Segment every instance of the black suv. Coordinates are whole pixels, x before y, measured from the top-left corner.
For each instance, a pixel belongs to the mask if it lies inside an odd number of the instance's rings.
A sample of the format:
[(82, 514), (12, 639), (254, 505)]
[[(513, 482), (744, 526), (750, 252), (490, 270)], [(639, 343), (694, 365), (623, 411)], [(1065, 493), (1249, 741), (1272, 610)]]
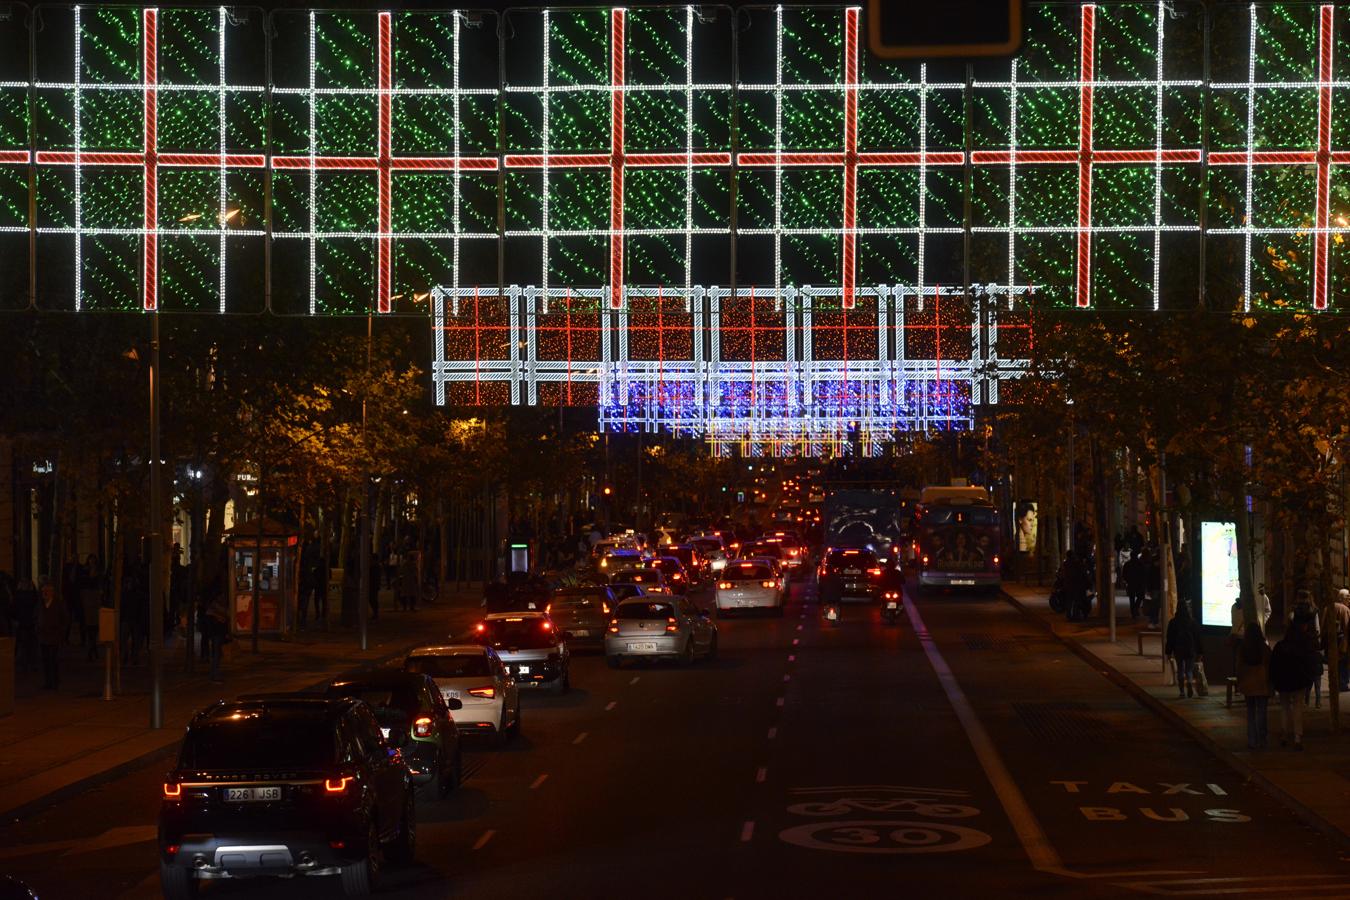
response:
[(165, 776), (158, 832), (162, 889), (166, 899), (192, 897), (200, 880), (259, 876), (339, 875), (347, 895), (364, 895), (373, 890), (386, 858), (398, 863), (412, 860), (415, 847), (415, 806), (410, 774), (398, 750), (384, 740), (373, 711), (360, 700), (309, 695), (272, 695), (218, 703), (196, 714), (188, 726), (176, 767)]
[(860, 548), (830, 548), (818, 568), (818, 583), (820, 599), (824, 602), (854, 598), (862, 598), (873, 601), (879, 600), (884, 570), (873, 550)]
[(329, 697), (350, 697), (364, 701), (374, 712), (386, 740), (400, 749), (416, 785), (430, 785), (433, 797), (444, 798), (459, 785), (462, 769), (460, 741), (452, 710), (462, 709), (462, 701), (457, 699), (445, 700), (430, 676), (386, 668), (355, 677), (336, 680), (326, 689)]

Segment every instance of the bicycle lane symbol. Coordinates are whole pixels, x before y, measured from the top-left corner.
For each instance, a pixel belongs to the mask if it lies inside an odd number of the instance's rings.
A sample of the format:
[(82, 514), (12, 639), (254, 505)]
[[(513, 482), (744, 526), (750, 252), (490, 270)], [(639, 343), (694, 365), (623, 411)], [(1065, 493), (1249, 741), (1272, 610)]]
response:
[(882, 854), (944, 853), (972, 850), (991, 842), (988, 833), (950, 821), (977, 818), (981, 811), (968, 803), (968, 791), (904, 786), (862, 785), (817, 788), (793, 789), (796, 801), (786, 808), (789, 815), (815, 819), (779, 832), (780, 841), (808, 849), (847, 853)]

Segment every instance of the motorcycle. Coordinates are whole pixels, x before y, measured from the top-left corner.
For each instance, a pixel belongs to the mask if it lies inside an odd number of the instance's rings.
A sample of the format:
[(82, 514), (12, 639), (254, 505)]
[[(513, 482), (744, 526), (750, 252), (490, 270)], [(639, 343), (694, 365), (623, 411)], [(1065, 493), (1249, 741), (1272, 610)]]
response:
[(901, 600), (900, 591), (888, 590), (883, 592), (882, 603), (882, 620), (888, 624), (895, 624), (898, 617)]

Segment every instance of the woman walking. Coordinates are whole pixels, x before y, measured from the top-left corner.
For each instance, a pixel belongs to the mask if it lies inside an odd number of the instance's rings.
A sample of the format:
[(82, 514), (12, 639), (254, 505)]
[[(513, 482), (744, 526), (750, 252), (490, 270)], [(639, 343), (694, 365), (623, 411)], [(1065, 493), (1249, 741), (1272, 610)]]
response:
[(1321, 664), (1310, 638), (1303, 628), (1291, 623), (1285, 634), (1272, 650), (1269, 665), (1271, 683), (1279, 695), (1282, 714), (1282, 733), (1281, 746), (1287, 746), (1292, 735), (1295, 750), (1303, 751), (1303, 713), (1309, 687), (1321, 677)]
[(1202, 654), (1202, 637), (1198, 625), (1190, 615), (1188, 605), (1184, 602), (1178, 602), (1176, 614), (1168, 626), (1165, 644), (1165, 653), (1174, 660), (1179, 698), (1184, 699), (1194, 694), (1195, 667)]
[(1248, 749), (1266, 749), (1268, 738), (1268, 702), (1270, 691), (1270, 664), (1271, 652), (1258, 623), (1248, 623), (1237, 656), (1237, 687), (1244, 697), (1247, 711)]

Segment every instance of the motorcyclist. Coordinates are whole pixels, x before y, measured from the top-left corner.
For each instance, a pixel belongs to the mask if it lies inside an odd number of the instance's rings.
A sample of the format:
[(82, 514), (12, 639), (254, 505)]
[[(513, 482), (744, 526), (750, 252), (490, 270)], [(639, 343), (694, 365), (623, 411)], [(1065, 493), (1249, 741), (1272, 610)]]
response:
[[(903, 570), (898, 566), (887, 566), (883, 572), (880, 585), (881, 607), (882, 615), (885, 620), (892, 622), (898, 617), (899, 610), (903, 606), (904, 584), (905, 580)], [(889, 607), (890, 603), (895, 603), (895, 608)]]

